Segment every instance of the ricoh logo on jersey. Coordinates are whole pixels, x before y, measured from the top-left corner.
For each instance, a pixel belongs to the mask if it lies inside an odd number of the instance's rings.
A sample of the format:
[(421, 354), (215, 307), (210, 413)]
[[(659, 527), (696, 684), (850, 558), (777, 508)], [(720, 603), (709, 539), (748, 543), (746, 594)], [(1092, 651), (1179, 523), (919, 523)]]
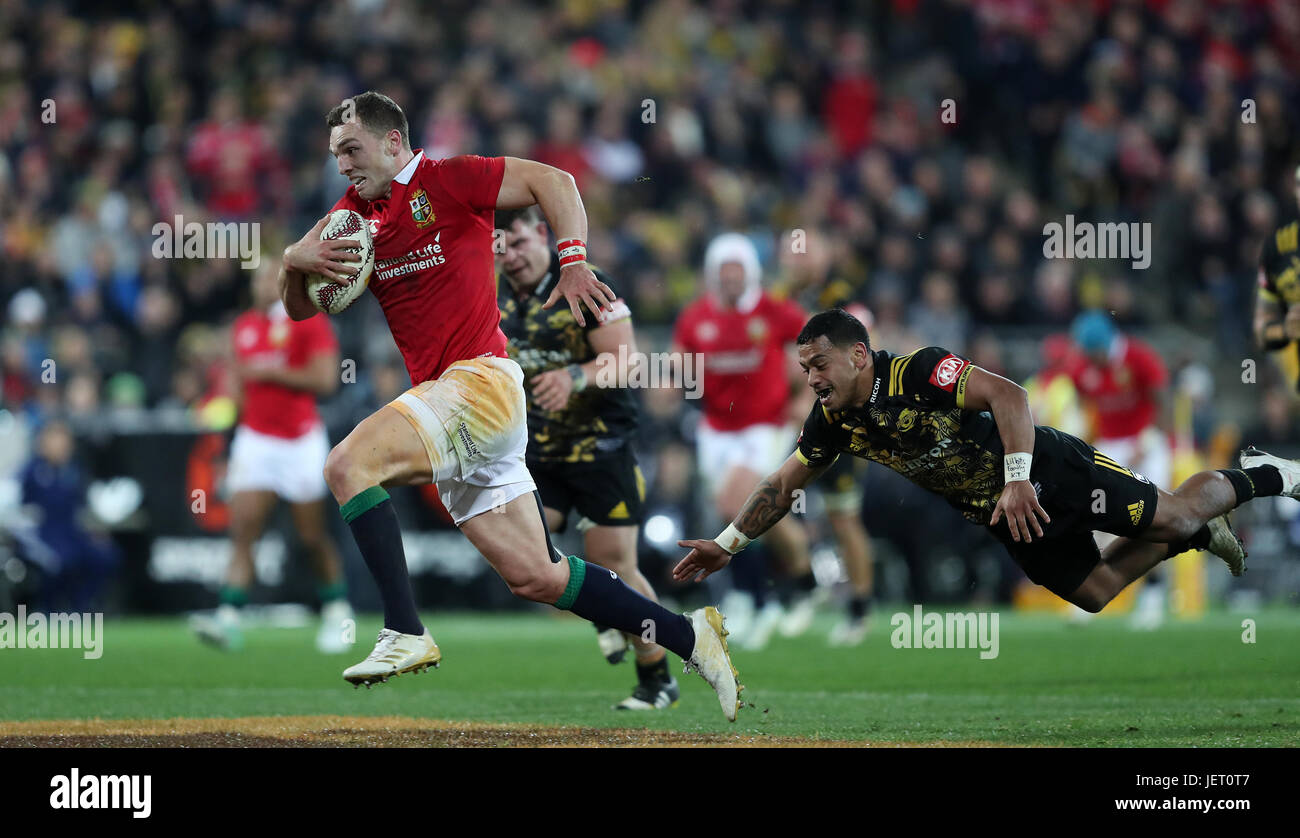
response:
[(447, 258), (439, 241), (441, 232), (436, 235), (433, 243), (409, 252), (400, 257), (376, 261), (372, 281), (382, 281), (414, 273), (431, 268), (440, 266), (446, 262)]

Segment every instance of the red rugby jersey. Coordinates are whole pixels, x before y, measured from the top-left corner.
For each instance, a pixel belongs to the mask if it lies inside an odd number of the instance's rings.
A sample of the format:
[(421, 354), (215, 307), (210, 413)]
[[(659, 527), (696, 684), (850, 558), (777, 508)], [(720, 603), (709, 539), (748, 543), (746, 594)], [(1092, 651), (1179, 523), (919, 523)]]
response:
[(375, 267), (368, 286), (382, 307), (413, 384), (436, 378), (454, 362), (484, 355), (506, 358), (506, 339), (499, 326), (492, 247), (495, 207), (504, 173), (505, 159), (466, 155), (432, 161), (418, 148), (412, 161), (392, 180), (390, 196), (370, 202), (360, 199), (352, 185), (334, 207), (355, 210), (368, 220), (375, 245)]
[(764, 292), (753, 309), (747, 313), (719, 307), (710, 294), (687, 306), (677, 320), (673, 341), (686, 352), (703, 353), (704, 367), (702, 404), (706, 421), (712, 429), (725, 431), (738, 430), (757, 424), (785, 424), (790, 387), (785, 347), (794, 342), (807, 319), (803, 310), (793, 302), (776, 300)]
[[(319, 353), (336, 351), (338, 346), (334, 331), (327, 315), (320, 314), (303, 321), (291, 321), (282, 303), (277, 302), (267, 310), (252, 310), (240, 315), (233, 324), (232, 333), (235, 356), (242, 364), (301, 370)], [(240, 424), (260, 433), (283, 438), (299, 438), (320, 423), (315, 394), (268, 381), (246, 381), (244, 385), (244, 400)]]
[(1156, 393), (1168, 384), (1168, 375), (1165, 365), (1154, 349), (1136, 338), (1123, 337), (1124, 344), (1108, 365), (1097, 365), (1080, 352), (1073, 358), (1068, 371), (1085, 403), (1096, 413), (1098, 439), (1120, 439), (1134, 436), (1155, 423), (1157, 410)]

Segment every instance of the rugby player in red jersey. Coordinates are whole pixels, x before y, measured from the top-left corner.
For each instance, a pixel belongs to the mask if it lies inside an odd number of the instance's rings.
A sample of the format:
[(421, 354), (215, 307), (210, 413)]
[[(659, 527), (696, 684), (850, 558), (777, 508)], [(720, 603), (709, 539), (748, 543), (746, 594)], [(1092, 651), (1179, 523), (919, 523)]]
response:
[[(384, 487), (434, 482), (456, 524), (518, 597), (557, 606), (598, 624), (637, 634), (652, 631), (657, 643), (678, 655), (714, 688), (727, 719), (736, 718), (739, 688), (726, 647), (722, 616), (712, 606), (679, 616), (635, 592), (613, 573), (557, 553), (550, 541), (535, 485), (525, 465), (526, 403), (520, 366), (507, 357), (494, 286), (494, 211), (538, 204), (559, 241), (560, 276), (545, 305), (565, 299), (579, 325), (611, 308), (615, 297), (585, 264), (586, 213), (571, 175), (531, 160), (464, 155), (434, 161), (410, 146), (407, 119), (399, 106), (384, 95), (369, 91), (346, 101), (328, 113), (329, 148), (352, 185), (334, 207), (354, 210), (368, 221), (375, 243), (375, 264), (369, 287), (381, 305), (414, 387), (361, 422), (329, 455), (324, 474), (383, 597), (385, 622), (371, 655), (343, 673), (352, 684), (370, 684), (437, 665), (442, 655), (416, 612), (395, 512)], [(301, 320), (317, 313), (305, 292), (305, 276), (318, 273), (342, 284), (350, 280), (356, 260), (341, 242), (319, 240), (326, 219), (285, 251), (279, 287), (290, 316)]]
[[(1167, 431), (1158, 426), (1164, 418), (1168, 372), (1156, 349), (1140, 339), (1122, 334), (1108, 314), (1096, 309), (1079, 315), (1072, 325), (1072, 338), (1080, 351), (1073, 354), (1067, 369), (1081, 400), (1093, 420), (1093, 428), (1086, 440), (1118, 462), (1127, 464), (1157, 485), (1168, 485), (1171, 478), (1172, 453)], [(1134, 628), (1153, 630), (1163, 622), (1167, 596), (1161, 573), (1154, 571), (1148, 574), (1138, 595), (1132, 619)], [(1101, 547), (1109, 542), (1103, 535)]]
[(237, 318), (231, 328), (236, 378), (241, 386), (241, 417), (231, 445), (227, 483), (232, 494), (230, 502), (232, 553), (216, 614), (197, 616), (191, 625), (202, 640), (224, 649), (241, 648), (240, 609), (248, 600), (247, 590), (254, 578), (253, 548), (280, 498), (289, 504), (294, 527), (320, 580), (321, 620), (316, 643), (325, 654), (346, 652), (354, 642), (345, 622), (352, 619), (338, 549), (329, 535), (324, 502), (328, 492), (322, 473), (330, 445), (317, 410), (316, 399), (334, 392), (340, 384), (338, 344), (328, 318), (324, 314), (299, 321), (291, 320), (278, 296), (276, 264), (265, 260), (252, 278), (252, 308)]
[[(704, 270), (707, 293), (684, 309), (674, 326), (673, 353), (700, 353), (704, 360), (702, 418), (697, 431), (697, 465), (705, 490), (721, 520), (732, 520), (741, 509), (755, 480), (777, 467), (789, 451), (786, 425), (790, 418), (794, 377), (793, 345), (807, 315), (795, 302), (773, 298), (762, 288), (760, 259), (752, 242), (740, 233), (726, 233), (715, 238), (706, 250)], [(761, 564), (751, 569), (750, 591), (735, 590), (726, 605), (739, 643), (749, 649), (761, 649), (784, 615), (775, 599), (763, 604), (766, 573)], [(804, 583), (809, 595), (813, 586), (807, 534), (799, 521), (786, 517), (767, 532), (768, 542), (789, 574)]]

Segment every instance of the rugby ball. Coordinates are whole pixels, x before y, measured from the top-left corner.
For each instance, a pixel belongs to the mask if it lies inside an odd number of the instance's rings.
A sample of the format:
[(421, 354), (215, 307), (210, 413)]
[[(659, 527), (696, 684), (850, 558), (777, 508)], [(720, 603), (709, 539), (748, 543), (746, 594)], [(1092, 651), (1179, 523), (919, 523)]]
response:
[(306, 279), (306, 292), (311, 301), (319, 310), (332, 315), (342, 312), (355, 302), (366, 291), (374, 266), (374, 247), (367, 223), (356, 211), (344, 209), (339, 209), (330, 213), (328, 220), (320, 235), (322, 240), (345, 239), (355, 243), (356, 247), (348, 249), (361, 254), (361, 263), (345, 263), (359, 268), (358, 275), (344, 286), (318, 274), (309, 275)]

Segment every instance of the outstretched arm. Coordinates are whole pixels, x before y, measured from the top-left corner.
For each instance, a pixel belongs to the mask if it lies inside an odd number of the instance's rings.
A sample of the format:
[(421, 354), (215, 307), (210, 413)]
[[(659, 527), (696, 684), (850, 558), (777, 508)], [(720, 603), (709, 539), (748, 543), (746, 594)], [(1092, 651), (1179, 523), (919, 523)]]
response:
[(990, 525), (996, 525), (1002, 517), (1006, 518), (1013, 540), (1031, 542), (1033, 535), (1044, 537), (1038, 517), (1046, 523), (1051, 520), (1039, 503), (1036, 493), (1029, 478), (1035, 439), (1035, 431), (1025, 389), (1016, 383), (974, 366), (966, 383), (963, 408), (973, 410), (991, 410), (1003, 443), (1005, 486), (992, 515)]
[(608, 286), (596, 279), (586, 262), (587, 220), (584, 207), (573, 177), (567, 172), (538, 162), (505, 156), (504, 173), (496, 204), (496, 209), (516, 209), (537, 204), (560, 243), (575, 241), (580, 242), (581, 258), (576, 261), (568, 261), (567, 248), (561, 248), (561, 277), (542, 308), (551, 308), (562, 296), (568, 301), (574, 317), (580, 326), (586, 325), (578, 303), (585, 304), (591, 313), (599, 318), (601, 309), (612, 311), (616, 297)]
[(678, 546), (691, 548), (691, 552), (673, 568), (673, 579), (684, 581), (697, 573), (695, 581), (700, 581), (726, 566), (734, 554), (745, 547), (750, 541), (762, 535), (789, 512), (794, 502), (796, 490), (801, 490), (820, 475), (830, 464), (813, 469), (803, 464), (796, 454), (792, 454), (778, 470), (759, 483), (736, 518), (720, 536), (713, 540), (681, 540)]

